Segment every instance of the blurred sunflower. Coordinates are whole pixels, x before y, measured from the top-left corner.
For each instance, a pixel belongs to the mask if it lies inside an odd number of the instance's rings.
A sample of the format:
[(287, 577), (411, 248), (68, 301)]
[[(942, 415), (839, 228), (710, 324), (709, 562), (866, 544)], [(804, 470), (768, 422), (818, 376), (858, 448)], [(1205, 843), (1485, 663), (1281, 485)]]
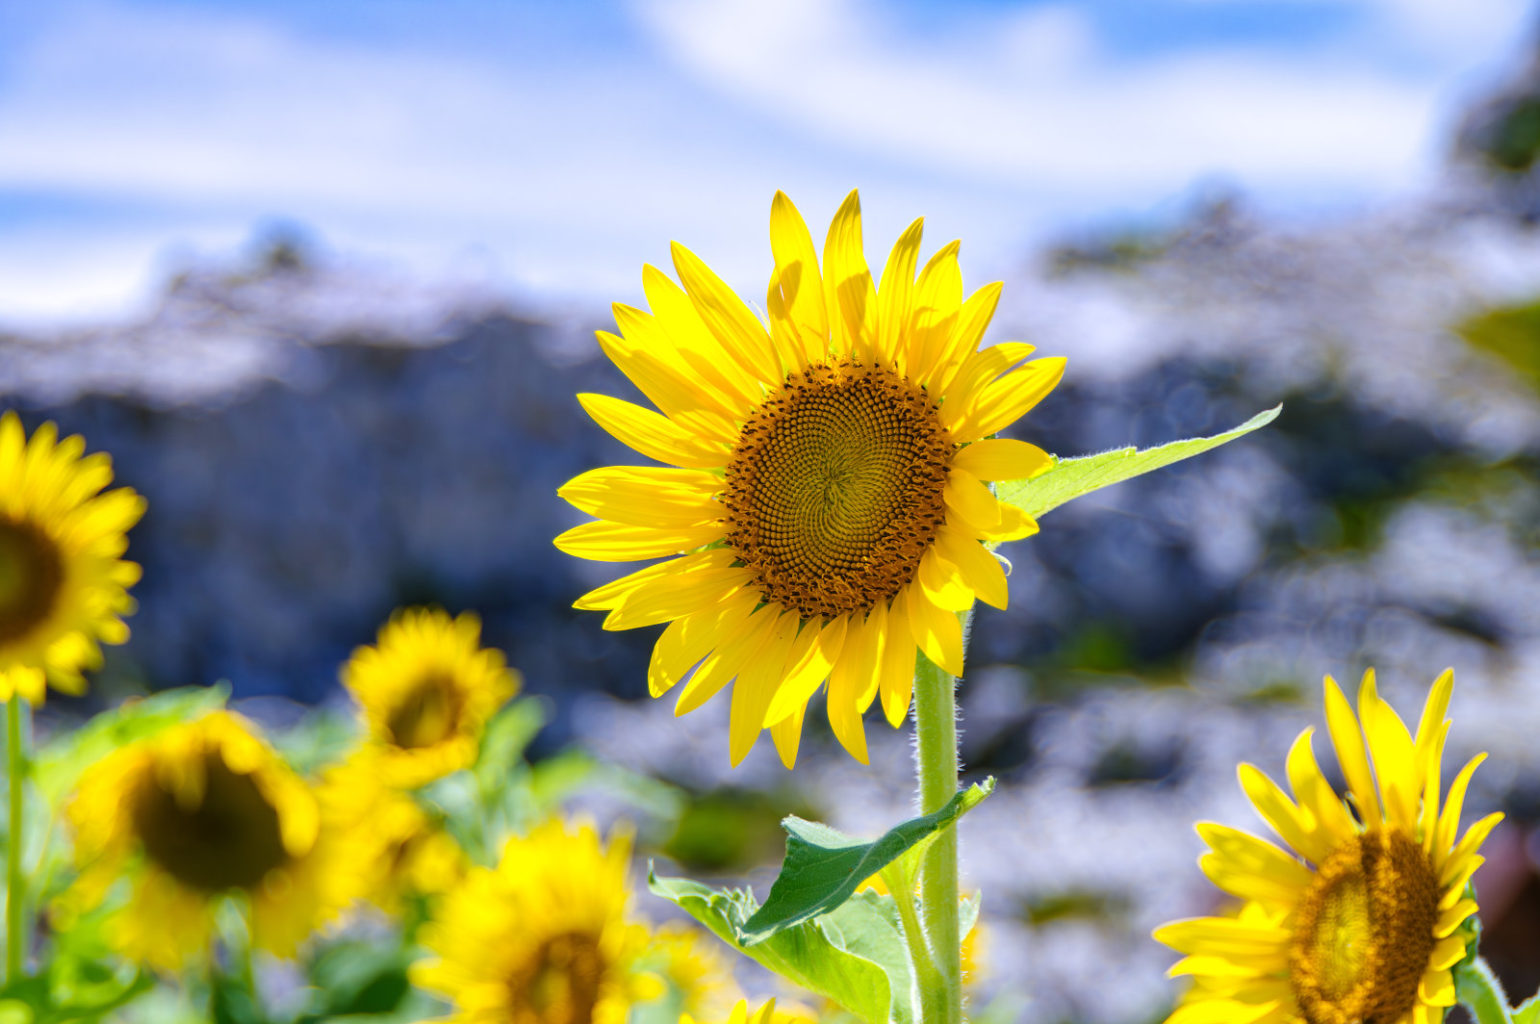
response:
[(680, 995), (680, 1004), (682, 1012), (699, 1017), (723, 1008), (737, 992), (731, 966), (719, 953), (719, 944), (703, 941), (703, 934), (698, 929), (675, 922), (665, 922), (656, 929), (649, 942), (650, 953), (658, 957), (658, 972)]
[(139, 565), (120, 559), (127, 547), (126, 533), (144, 514), (146, 501), (129, 487), (100, 493), (113, 479), (110, 456), (102, 452), (83, 457), (85, 442), (77, 435), (58, 442), (56, 426), (45, 422), (28, 440), (14, 411), (0, 416), (0, 701), (17, 694), (34, 703), (43, 702), (47, 683), (66, 693), (79, 694), (86, 688), (82, 671), (101, 666), (100, 643), (121, 644), (130, 634), (121, 617), (132, 613), (135, 603), (126, 590), (140, 579)]
[(649, 945), (649, 929), (628, 919), (629, 838), (613, 835), (606, 847), (592, 826), (550, 821), (536, 828), (528, 837), (509, 840), (496, 869), (473, 868), (459, 886), (449, 892), (418, 938), (437, 958), (413, 966), (413, 982), (450, 1000), (456, 1009), (451, 1022), (513, 1021), (517, 1024), (624, 1024), (633, 1005), (662, 995), (663, 981), (638, 966)]
[(218, 710), (113, 752), (86, 771), (66, 811), (74, 830), (79, 877), (57, 903), (58, 927), (67, 928), (75, 915), (97, 908), (118, 878), (132, 880), (127, 904), (113, 913), (108, 932), (123, 955), (167, 971), (178, 970), (189, 957), (207, 951), (213, 938), (217, 903), (224, 895), (239, 894), (249, 900), (252, 944), (287, 956), (321, 923), (341, 909), (352, 895), (353, 877), (311, 791), (240, 716)]
[[(725, 1024), (817, 1024), (816, 1018), (799, 1009), (789, 1010), (777, 1010), (775, 999), (770, 999), (758, 1009), (751, 1012), (746, 1000), (740, 1000), (735, 1006)], [(696, 1019), (687, 1013), (680, 1018), (680, 1024), (696, 1024)]]
[(1314, 759), (1309, 728), (1298, 737), (1286, 761), (1294, 800), (1252, 764), (1240, 765), (1240, 783), (1257, 810), (1287, 845), (1289, 851), (1237, 830), (1207, 822), (1197, 828), (1211, 850), (1199, 860), (1203, 871), (1220, 889), (1244, 902), (1231, 915), (1178, 921), (1156, 930), (1154, 938), (1185, 955), (1170, 972), (1191, 975), (1195, 982), (1166, 1024), (1224, 1021), (1240, 1024), (1437, 1024), (1456, 999), (1451, 969), (1466, 956), (1472, 933), (1461, 926), (1478, 909), (1468, 882), (1483, 860), (1477, 849), (1503, 815), (1487, 815), (1455, 841), (1466, 788), (1484, 753), (1472, 758), (1456, 776), (1440, 808), (1440, 766), (1454, 676), (1448, 670), (1432, 685), (1414, 738), (1389, 705), (1378, 696), (1372, 670), (1359, 687), (1358, 719), (1333, 679), (1326, 677), (1327, 726), (1350, 794), (1351, 807), (1334, 793)]
[(480, 620), (468, 612), (452, 619), (443, 610), (416, 608), (398, 611), (380, 631), (376, 647), (359, 646), (341, 672), (342, 682), (360, 705), (381, 778), (386, 784), (410, 788), (421, 785), (474, 763), (486, 721), (519, 690), (519, 678), (498, 650), (480, 647)]
[(327, 815), (350, 840), (347, 848), (355, 858), (356, 884), (361, 895), (388, 914), (400, 914), (411, 897), (440, 895), (458, 883), (470, 865), (466, 855), (457, 843), (409, 794), (382, 784), (376, 758), (367, 748), (324, 773), (317, 793)]
[(607, 467), (578, 475), (558, 493), (597, 520), (558, 536), (556, 546), (576, 556), (613, 562), (672, 557), (585, 594), (575, 606), (608, 611), (606, 630), (669, 623), (654, 648), (648, 687), (657, 697), (691, 674), (676, 703), (680, 715), (698, 707), (733, 680), (729, 756), (738, 764), (768, 726), (786, 765), (794, 764), (807, 702), (826, 680), (828, 719), (847, 751), (867, 760), (861, 716), (879, 694), (890, 723), (900, 725), (909, 705), (917, 650), (954, 676), (964, 669), (959, 615), (976, 597), (1003, 609), (1008, 587), (1000, 564), (983, 543), (1026, 537), (1038, 528), (1020, 509), (996, 501), (984, 481), (1025, 478), (1047, 469), (1051, 456), (1025, 442), (989, 438), (1037, 404), (1063, 376), (1062, 358), (1021, 363), (1033, 347), (1017, 342), (977, 349), (1002, 289), (989, 284), (964, 300), (955, 242), (938, 251), (916, 275), (922, 222), (917, 219), (894, 244), (878, 292), (863, 256), (859, 201), (853, 191), (834, 215), (820, 265), (804, 220), (784, 193), (774, 196), (770, 229), (775, 265), (767, 297), (768, 326), (690, 251), (675, 243), (672, 255), (683, 289), (650, 265), (642, 275), (651, 313), (616, 304), (620, 336), (600, 332), (600, 346), (662, 414), (609, 396), (585, 394), (578, 399), (601, 426), (637, 451), (672, 467)]

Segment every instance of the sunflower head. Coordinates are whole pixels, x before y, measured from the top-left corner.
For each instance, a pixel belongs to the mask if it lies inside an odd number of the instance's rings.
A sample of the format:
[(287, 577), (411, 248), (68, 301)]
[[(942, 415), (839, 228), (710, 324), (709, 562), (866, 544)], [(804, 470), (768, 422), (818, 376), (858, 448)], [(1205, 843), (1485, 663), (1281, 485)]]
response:
[(101, 666), (101, 643), (117, 644), (126, 641), (129, 631), (122, 619), (136, 606), (126, 590), (140, 579), (139, 565), (121, 559), (127, 545), (126, 532), (144, 514), (145, 500), (128, 487), (100, 493), (113, 480), (110, 458), (103, 452), (84, 457), (84, 440), (76, 435), (59, 442), (55, 425), (45, 422), (28, 440), (14, 411), (0, 415), (0, 701), (17, 695), (34, 702), (43, 701), (47, 684), (74, 695), (85, 691), (83, 672)]
[(74, 830), (79, 877), (57, 908), (63, 922), (100, 904), (117, 879), (129, 878), (131, 891), (126, 905), (114, 912), (110, 931), (118, 948), (129, 957), (171, 971), (210, 945), (217, 901), (237, 894), (249, 903), (254, 942), (279, 954), (287, 954), (321, 921), (340, 909), (349, 899), (350, 874), (337, 871), (336, 843), (313, 794), (241, 717), (220, 710), (115, 751), (86, 771), (66, 811)]
[(326, 771), (317, 790), (324, 811), (349, 838), (348, 849), (356, 859), (354, 868), (361, 896), (392, 916), (404, 911), (413, 897), (436, 897), (460, 882), (469, 866), (468, 857), (450, 834), (409, 794), (382, 784), (378, 752), (366, 746), (348, 759)]
[(359, 647), (342, 670), (342, 682), (359, 704), (381, 779), (391, 785), (414, 787), (474, 763), (485, 722), (519, 689), (519, 675), (508, 667), (502, 652), (480, 646), (480, 619), (467, 612), (455, 618), (438, 609), (414, 608), (398, 611), (380, 631), (376, 645)]
[(679, 993), (682, 1012), (700, 1017), (722, 1008), (738, 993), (731, 966), (720, 953), (718, 943), (703, 941), (702, 931), (673, 922), (666, 922), (656, 929), (649, 942), (649, 951), (662, 977)]
[(978, 348), (1001, 293), (995, 284), (965, 298), (955, 242), (919, 265), (921, 222), (917, 220), (894, 244), (878, 289), (864, 259), (859, 201), (852, 192), (833, 219), (820, 262), (804, 219), (779, 192), (771, 207), (773, 268), (763, 321), (690, 251), (676, 244), (672, 256), (682, 287), (651, 266), (642, 275), (651, 312), (617, 304), (618, 335), (600, 332), (599, 344), (657, 411), (599, 394), (578, 396), (598, 424), (660, 466), (598, 468), (573, 479), (559, 493), (595, 519), (556, 538), (557, 546), (576, 556), (611, 561), (668, 559), (591, 591), (576, 606), (606, 611), (607, 630), (668, 623), (654, 650), (648, 684), (655, 697), (688, 678), (677, 701), (679, 714), (696, 708), (732, 682), (730, 756), (736, 765), (768, 727), (788, 767), (795, 761), (807, 701), (827, 683), (827, 710), (835, 735), (856, 758), (867, 760), (862, 715), (877, 698), (895, 727), (907, 714), (916, 659), (921, 654), (956, 676), (964, 668), (960, 613), (977, 598), (1004, 608), (1006, 576), (986, 544), (1031, 535), (1037, 525), (1016, 508), (996, 501), (985, 481), (1027, 478), (1050, 466), (1050, 456), (1025, 442), (992, 438), (1046, 396), (1063, 374), (1063, 359), (1024, 361), (1032, 346), (1012, 342)]
[(455, 1006), (454, 1022), (501, 1020), (529, 1024), (625, 1024), (631, 1005), (661, 996), (664, 984), (639, 966), (649, 944), (648, 928), (628, 918), (629, 890), (626, 882), (630, 844), (625, 836), (612, 837), (606, 846), (592, 826), (551, 821), (536, 828), (528, 837), (509, 840), (496, 869), (475, 868), (445, 897), (419, 937), (435, 957), (413, 967), (413, 982), (450, 1000)]
[(1490, 813), (1458, 837), (1459, 819), (1470, 778), (1485, 754), (1475, 756), (1460, 771), (1441, 800), (1441, 764), (1453, 678), (1447, 671), (1432, 685), (1414, 736), (1377, 691), (1372, 670), (1359, 687), (1357, 716), (1332, 678), (1326, 679), (1326, 719), (1348, 792), (1346, 800), (1334, 792), (1314, 759), (1309, 728), (1296, 741), (1286, 763), (1292, 796), (1250, 764), (1240, 766), (1240, 782), (1259, 813), (1282, 841), (1283, 847), (1212, 822), (1197, 827), (1210, 849), (1199, 865), (1218, 887), (1241, 902), (1228, 915), (1175, 922), (1155, 931), (1155, 938), (1184, 954), (1171, 973), (1192, 975), (1193, 985), (1169, 1021), (1231, 1020), (1262, 1024), (1302, 1021), (1312, 1024), (1433, 1024), (1456, 1002), (1451, 969), (1466, 956), (1472, 932), (1463, 925), (1478, 910), (1469, 879), (1483, 861), (1478, 848), (1503, 815)]

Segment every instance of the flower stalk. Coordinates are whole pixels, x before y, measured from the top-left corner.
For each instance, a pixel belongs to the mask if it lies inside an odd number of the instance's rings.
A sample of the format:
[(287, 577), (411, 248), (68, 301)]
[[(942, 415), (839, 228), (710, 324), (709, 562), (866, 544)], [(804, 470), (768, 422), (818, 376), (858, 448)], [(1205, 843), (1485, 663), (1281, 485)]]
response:
[(17, 693), (6, 703), (7, 741), (7, 771), (9, 794), (6, 871), (7, 885), (6, 910), (6, 984), (12, 984), (21, 978), (25, 963), (27, 929), (25, 915), (26, 886), (22, 866), (22, 858), (24, 845), (23, 796), (25, 761), (23, 738), (24, 699)]
[[(962, 1017), (961, 950), (957, 832), (954, 825), (937, 833), (923, 857), (920, 879), (922, 926), (939, 991), (921, 991), (921, 1019), (930, 1024), (960, 1024)], [(916, 762), (921, 813), (932, 813), (947, 804), (958, 788), (958, 744), (955, 678), (922, 655), (917, 660), (914, 689), (916, 733)], [(965, 614), (963, 630), (965, 646), (971, 612)]]

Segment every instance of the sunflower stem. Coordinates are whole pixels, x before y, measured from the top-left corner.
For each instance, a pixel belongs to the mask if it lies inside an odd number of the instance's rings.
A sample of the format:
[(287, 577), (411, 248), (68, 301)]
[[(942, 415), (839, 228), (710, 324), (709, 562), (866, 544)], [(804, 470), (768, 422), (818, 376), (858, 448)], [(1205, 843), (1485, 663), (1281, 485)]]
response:
[[(936, 978), (932, 985), (921, 985), (921, 1019), (928, 1024), (960, 1024), (962, 1018), (961, 947), (959, 912), (958, 850), (955, 826), (937, 832), (923, 859), (921, 873), (921, 922)], [(916, 760), (921, 814), (929, 814), (943, 807), (958, 789), (958, 751), (955, 690), (956, 680), (922, 654), (917, 660), (914, 688), (916, 732)], [(965, 645), (971, 611), (963, 621)]]
[(1457, 999), (1466, 1007), (1478, 1024), (1511, 1024), (1513, 1020), (1502, 985), (1487, 963), (1479, 955), (1470, 961), (1455, 968), (1454, 975)]
[(6, 983), (11, 985), (22, 977), (25, 961), (27, 929), (25, 915), (26, 886), (22, 866), (24, 841), (23, 798), (25, 767), (23, 736), (24, 698), (14, 694), (6, 703), (7, 737), (7, 765), (9, 796), (9, 813), (7, 837), (6, 956)]

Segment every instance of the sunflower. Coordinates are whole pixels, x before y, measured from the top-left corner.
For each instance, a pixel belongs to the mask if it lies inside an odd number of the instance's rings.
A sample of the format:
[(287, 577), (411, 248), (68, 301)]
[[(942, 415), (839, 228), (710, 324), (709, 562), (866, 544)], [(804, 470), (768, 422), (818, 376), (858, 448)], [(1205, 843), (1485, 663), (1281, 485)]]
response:
[(501, 651), (480, 647), (480, 620), (468, 612), (452, 619), (439, 609), (414, 608), (398, 611), (380, 631), (376, 647), (360, 646), (342, 670), (342, 682), (360, 705), (382, 781), (393, 786), (416, 787), (474, 763), (486, 721), (519, 689), (519, 675), (508, 667)]
[(591, 825), (572, 827), (554, 819), (536, 828), (528, 837), (509, 840), (496, 869), (473, 868), (458, 887), (449, 892), (418, 938), (437, 958), (413, 966), (413, 982), (454, 1002), (454, 1022), (510, 1021), (514, 1024), (625, 1024), (631, 1006), (663, 994), (662, 980), (638, 967), (650, 941), (647, 927), (628, 918), (629, 837), (613, 835), (606, 847)]
[(1240, 783), (1257, 810), (1284, 842), (1287, 850), (1222, 824), (1202, 823), (1197, 829), (1211, 851), (1199, 859), (1203, 871), (1219, 888), (1243, 902), (1229, 915), (1173, 922), (1155, 931), (1155, 938), (1184, 955), (1170, 973), (1191, 975), (1195, 983), (1166, 1024), (1224, 1021), (1236, 1024), (1435, 1024), (1456, 1000), (1451, 969), (1466, 956), (1473, 932), (1462, 926), (1477, 909), (1469, 879), (1484, 860), (1476, 851), (1503, 815), (1493, 812), (1455, 839), (1467, 786), (1484, 753), (1472, 758), (1458, 773), (1440, 807), (1440, 765), (1454, 676), (1448, 670), (1434, 682), (1425, 703), (1415, 737), (1377, 693), (1372, 670), (1359, 687), (1358, 719), (1333, 679), (1325, 679), (1326, 721), (1352, 803), (1338, 799), (1316, 763), (1308, 728), (1297, 739), (1286, 762), (1294, 800), (1253, 765), (1240, 765)]
[(721, 955), (717, 944), (704, 942), (701, 930), (674, 922), (665, 922), (654, 931), (649, 943), (649, 954), (656, 959), (658, 973), (679, 993), (680, 1007), (683, 1013), (700, 1016), (725, 1006), (737, 992), (731, 966)]
[(58, 442), (55, 424), (45, 422), (28, 440), (14, 411), (0, 416), (0, 701), (18, 694), (33, 703), (43, 702), (47, 682), (65, 693), (78, 694), (86, 689), (82, 670), (101, 666), (100, 643), (121, 644), (130, 634), (121, 617), (132, 613), (136, 604), (126, 591), (141, 577), (139, 565), (120, 559), (127, 546), (126, 532), (145, 512), (145, 500), (128, 487), (100, 493), (113, 479), (110, 456), (102, 452), (83, 457), (85, 442), (77, 435)]
[(990, 438), (1042, 400), (1063, 375), (1062, 358), (1021, 363), (1032, 346), (1013, 342), (977, 349), (1002, 289), (989, 284), (964, 300), (955, 242), (936, 252), (916, 275), (922, 227), (918, 219), (897, 239), (877, 290), (863, 256), (859, 202), (852, 191), (834, 217), (819, 265), (807, 226), (788, 198), (777, 192), (771, 211), (772, 272), (765, 324), (692, 253), (676, 243), (672, 253), (682, 288), (650, 265), (642, 277), (651, 312), (615, 305), (620, 334), (599, 333), (600, 346), (661, 413), (605, 395), (578, 396), (598, 424), (636, 450), (668, 467), (608, 467), (581, 474), (558, 493), (596, 520), (558, 536), (556, 546), (579, 557), (611, 561), (669, 558), (585, 594), (575, 607), (607, 611), (606, 630), (667, 623), (649, 665), (649, 691), (657, 697), (687, 677), (676, 712), (690, 712), (733, 681), (729, 757), (737, 765), (768, 726), (786, 765), (794, 764), (807, 702), (827, 680), (827, 712), (835, 734), (854, 757), (867, 760), (861, 716), (877, 696), (895, 728), (908, 711), (917, 651), (954, 676), (963, 671), (963, 636), (958, 616), (976, 597), (1003, 609), (1007, 599), (1006, 575), (985, 544), (1024, 537), (1038, 528), (1023, 512), (994, 498), (984, 481), (1030, 477), (1051, 465), (1047, 453), (1025, 442)]
[[(817, 1024), (815, 1018), (800, 1010), (786, 1011), (777, 1009), (775, 999), (769, 999), (758, 1010), (750, 1011), (746, 1000), (740, 1000), (735, 1006), (725, 1024)], [(680, 1018), (680, 1024), (696, 1024), (695, 1019), (687, 1013)]]
[(335, 836), (320, 814), (315, 796), (243, 719), (227, 711), (216, 711), (117, 750), (87, 769), (66, 811), (74, 832), (79, 877), (57, 903), (58, 926), (66, 929), (73, 918), (100, 905), (118, 878), (132, 879), (128, 904), (114, 911), (108, 927), (115, 946), (128, 958), (172, 972), (211, 945), (218, 902), (228, 894), (249, 900), (252, 942), (257, 946), (287, 956), (319, 924), (341, 909), (352, 895), (352, 872), (344, 871)]
[(325, 772), (317, 791), (324, 811), (350, 839), (348, 849), (355, 857), (356, 883), (362, 896), (388, 914), (401, 914), (411, 897), (436, 897), (456, 885), (468, 868), (467, 856), (453, 838), (411, 795), (381, 783), (377, 755), (368, 747)]

